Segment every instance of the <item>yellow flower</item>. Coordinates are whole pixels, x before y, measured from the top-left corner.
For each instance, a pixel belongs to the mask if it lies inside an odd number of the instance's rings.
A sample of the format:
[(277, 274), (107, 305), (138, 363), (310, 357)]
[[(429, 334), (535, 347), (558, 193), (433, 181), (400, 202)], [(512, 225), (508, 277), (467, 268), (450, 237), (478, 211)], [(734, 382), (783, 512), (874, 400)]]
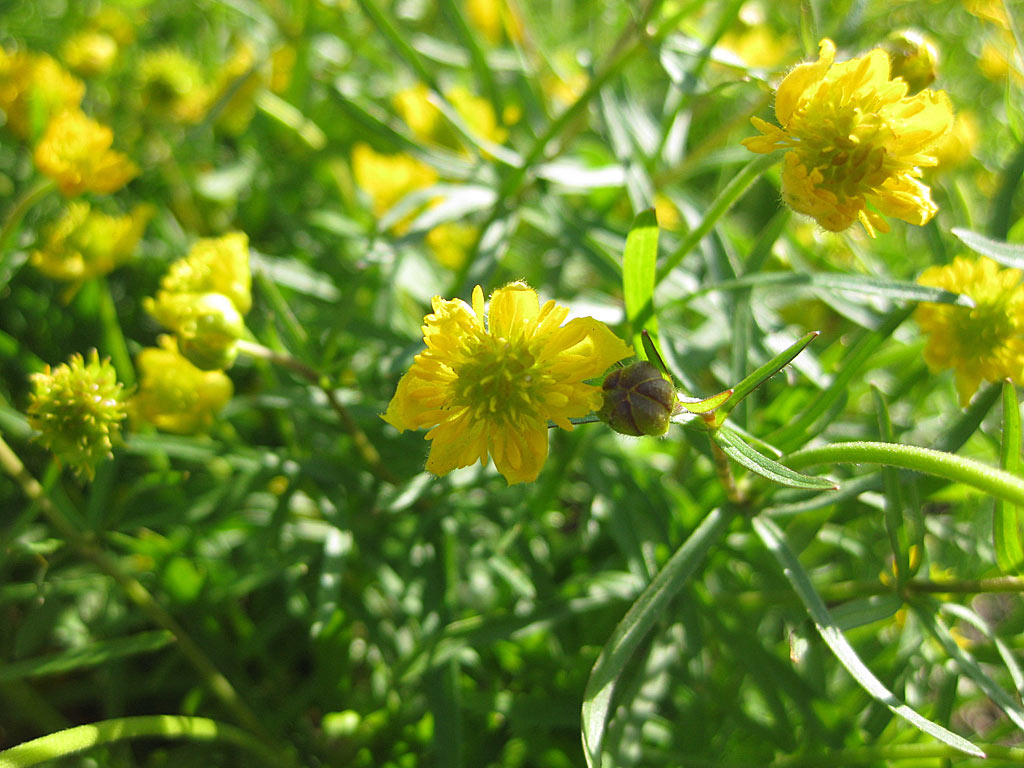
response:
[(233, 232), (220, 237), (200, 239), (193, 244), (186, 257), (173, 263), (161, 283), (161, 292), (198, 294), (207, 293), (219, 293), (227, 296), (241, 314), (247, 313), (251, 306), (251, 274), (249, 259), (248, 236), (241, 232)]
[(440, 224), (429, 231), (425, 238), (437, 261), (443, 266), (453, 270), (458, 270), (464, 265), (469, 251), (476, 241), (478, 234), (478, 228), (472, 225), (454, 221)]
[(352, 165), (356, 183), (371, 197), (374, 215), (380, 217), (410, 192), (430, 186), (437, 181), (438, 174), (429, 166), (409, 154), (386, 155), (378, 153), (366, 144), (360, 143), (354, 146), (352, 152)]
[(87, 29), (75, 33), (64, 42), (61, 49), (62, 57), (69, 67), (84, 76), (89, 77), (105, 74), (111, 69), (117, 57), (118, 51), (117, 41), (110, 35), (103, 31)]
[(92, 350), (87, 362), (80, 354), (74, 354), (68, 362), (32, 375), (33, 390), (27, 411), (29, 424), (40, 433), (37, 439), (59, 459), (67, 463), (81, 476), (93, 477), (95, 465), (102, 459), (112, 457), (113, 442), (119, 439), (121, 423), (126, 415), (122, 384), (117, 381), (115, 371), (108, 359), (100, 360), (96, 350)]
[(198, 123), (206, 114), (211, 98), (211, 92), (198, 63), (176, 48), (163, 48), (145, 52), (138, 65), (139, 93), (143, 109), (154, 117), (167, 119), (186, 124)]
[(255, 96), (265, 83), (268, 77), (255, 66), (256, 56), (252, 46), (245, 41), (237, 45), (230, 58), (222, 64), (213, 90), (215, 95), (211, 99), (211, 106), (226, 98), (228, 99), (217, 118), (217, 125), (230, 135), (238, 135), (244, 132), (253, 118), (256, 109)]
[(34, 153), (35, 163), (39, 171), (55, 180), (64, 196), (75, 196), (87, 191), (108, 194), (118, 190), (139, 173), (138, 167), (124, 155), (111, 149), (113, 134), (110, 128), (92, 120), (78, 110), (71, 110), (62, 113), (50, 121)]
[(930, 196), (930, 189), (920, 181), (923, 166), (935, 166), (934, 146), (953, 124), (953, 111), (945, 92), (924, 90), (909, 98), (906, 81), (889, 78), (889, 57), (882, 49), (874, 49), (864, 56), (834, 64), (835, 47), (831, 40), (823, 39), (818, 62), (800, 64), (788, 74), (777, 88), (775, 110), (781, 129), (755, 117), (751, 121), (764, 135), (743, 140), (744, 145), (753, 152), (767, 153), (783, 147), (789, 149), (783, 161), (782, 196), (793, 209), (816, 219), (827, 230), (840, 232), (859, 220), (869, 234), (890, 229), (881, 214), (923, 225), (938, 211)]
[(522, 21), (506, 0), (466, 0), (465, 5), (466, 16), (469, 24), (485, 38), (489, 44), (496, 45), (501, 42), (503, 31), (512, 42), (520, 42), (523, 37)]
[(64, 69), (51, 57), (45, 54), (20, 51), (10, 53), (0, 48), (0, 109), (4, 112), (8, 128), (21, 139), (27, 139), (39, 132), (54, 115), (69, 109), (78, 108), (84, 93), (84, 84)]
[(129, 399), (128, 408), (134, 421), (150, 424), (163, 431), (179, 434), (193, 434), (209, 427), (215, 416), (231, 399), (233, 392), (232, 380), (221, 370), (201, 371), (179, 353), (174, 338), (162, 335), (158, 340), (159, 348), (143, 348), (136, 360), (140, 379), (139, 390)]
[(968, 295), (975, 303), (974, 308), (942, 304), (920, 304), (915, 312), (915, 319), (929, 338), (924, 351), (924, 358), (932, 372), (952, 367), (961, 406), (966, 406), (983, 380), (993, 382), (1008, 378), (1017, 384), (1024, 384), (1024, 287), (1020, 284), (1022, 273), (1015, 269), (1001, 269), (997, 263), (985, 256), (974, 260), (958, 256), (950, 266), (927, 268), (918, 279), (918, 283)]
[(737, 31), (731, 31), (722, 36), (720, 45), (733, 53), (749, 67), (772, 69), (780, 67), (792, 60), (795, 42), (789, 35), (780, 34), (762, 22), (747, 26)]
[(138, 205), (126, 216), (112, 216), (92, 209), (89, 204), (81, 201), (74, 201), (66, 209), (60, 219), (48, 229), (42, 249), (32, 252), (31, 262), (40, 272), (54, 279), (72, 281), (82, 281), (108, 273), (125, 261), (133, 254), (148, 222), (156, 211), (151, 205)]
[(548, 454), (548, 420), (567, 431), (573, 428), (570, 418), (583, 416), (602, 407), (601, 389), (584, 381), (600, 375), (612, 364), (633, 352), (602, 323), (589, 317), (575, 319), (563, 326), (569, 310), (549, 300), (540, 308), (536, 291), (519, 281), (496, 291), (491, 298), (489, 314), (485, 319), (484, 298), (479, 285), (473, 290), (472, 307), (460, 300), (432, 299), (433, 314), (426, 315), (422, 329), (426, 346), (400, 381), (383, 419), (400, 430), (430, 428), (426, 438), (432, 442), (426, 468), (439, 476), (477, 461), (486, 464), (488, 453), (509, 484), (535, 480)]
[(466, 124), (472, 134), (478, 137), (499, 145), (504, 142), (508, 135), (508, 131), (499, 123), (491, 102), (484, 98), (476, 96), (468, 89), (462, 86), (456, 86), (446, 93), (446, 97)]

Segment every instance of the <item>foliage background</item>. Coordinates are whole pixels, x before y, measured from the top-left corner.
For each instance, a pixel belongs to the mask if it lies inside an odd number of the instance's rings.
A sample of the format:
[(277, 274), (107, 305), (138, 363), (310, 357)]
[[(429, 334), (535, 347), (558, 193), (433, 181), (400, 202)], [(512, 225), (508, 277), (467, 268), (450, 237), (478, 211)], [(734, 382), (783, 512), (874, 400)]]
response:
[[(949, 373), (928, 373), (908, 304), (877, 295), (786, 285), (720, 290), (714, 286), (745, 274), (841, 272), (903, 281), (962, 252), (953, 226), (1022, 241), (1020, 70), (990, 80), (979, 68), (990, 45), (1013, 57), (1005, 32), (978, 7), (952, 2), (623, 3), (576, 0), (499, 4), (513, 23), (490, 42), (461, 2), (122, 1), (136, 33), (109, 74), (89, 81), (85, 105), (144, 171), (116, 200), (159, 207), (134, 261), (74, 294), (21, 263), (61, 204), (53, 196), (31, 210), (0, 276), (0, 428), (56, 506), (152, 592), (238, 692), (266, 739), (305, 765), (581, 766), (580, 708), (591, 667), (627, 608), (708, 512), (726, 502), (705, 435), (674, 427), (665, 439), (622, 439), (597, 423), (552, 434), (551, 457), (537, 484), (514, 487), (479, 465), (438, 480), (423, 473), (423, 436), (396, 433), (377, 418), (421, 343), (418, 327), (433, 295), (469, 297), (470, 287), (525, 279), (545, 296), (614, 325), (623, 321), (621, 255), (636, 214), (657, 204), (663, 254), (672, 254), (751, 155), (741, 146), (752, 113), (770, 118), (771, 84), (828, 36), (850, 54), (870, 49), (895, 26), (914, 26), (934, 36), (942, 55), (939, 83), (977, 130), (965, 156), (928, 174), (940, 214), (923, 229), (901, 224), (873, 241), (857, 230), (834, 236), (780, 210), (776, 169), (759, 178), (656, 292), (662, 348), (687, 391), (706, 396), (725, 389), (811, 329), (822, 333), (809, 349), (734, 412), (733, 423), (791, 452), (812, 440), (882, 439), (950, 450), (998, 465), (1002, 423), (995, 384), (961, 412)], [(928, 756), (934, 743), (874, 701), (831, 656), (776, 562), (743, 520), (737, 520), (624, 670), (604, 747), (605, 765), (788, 765), (896, 760), (928, 766), (967, 758)], [(23, 418), (31, 372), (93, 347), (112, 355), (122, 334), (132, 355), (160, 333), (140, 304), (193, 239), (241, 229), (252, 242), (255, 304), (246, 321), (256, 339), (327, 374), (397, 482), (381, 482), (369, 471), (321, 391), (283, 369), (244, 356), (230, 371), (237, 393), (209, 435), (186, 438), (136, 430), (90, 485), (77, 482), (36, 445)], [(811, 495), (740, 477), (780, 526), (863, 660), (895, 693), (924, 715), (979, 743), (1015, 746), (1021, 731), (954, 651), (964, 648), (1018, 707), (1015, 681), (993, 638), (1019, 660), (1024, 614), (1018, 591), (894, 589), (885, 508), (893, 503), (877, 469), (834, 467), (827, 474), (859, 492)], [(76, 724), (140, 714), (186, 714), (238, 721), (175, 644), (5, 479), (0, 490), (0, 748)], [(237, 134), (208, 118), (190, 127), (160, 119), (141, 99), (136, 72), (146, 50), (178, 46), (213, 78), (243, 40), (261, 65), (283, 48), (294, 59), (284, 85)], [(895, 473), (903, 510), (924, 520), (917, 576), (961, 583), (999, 575), (991, 545), (991, 500), (959, 484)], [(476, 93), (509, 122), (501, 150), (456, 127), (446, 145), (418, 140), (394, 108), (394, 95), (426, 77)], [(96, 2), (0, 2), (0, 42), (53, 54), (102, 7)], [(352, 151), (360, 141), (383, 153), (408, 153), (435, 168), (441, 180), (380, 216), (353, 176)], [(64, 764), (131, 766), (243, 764), (252, 758), (225, 743), (147, 740), (103, 747)], [(443, 267), (425, 237), (445, 219), (492, 229), (459, 269)], [(5, 134), (0, 147), (0, 189), (8, 202), (32, 182), (31, 152)], [(886, 400), (892, 435), (881, 434), (872, 385)], [(993, 633), (986, 637), (947, 605), (967, 606)]]

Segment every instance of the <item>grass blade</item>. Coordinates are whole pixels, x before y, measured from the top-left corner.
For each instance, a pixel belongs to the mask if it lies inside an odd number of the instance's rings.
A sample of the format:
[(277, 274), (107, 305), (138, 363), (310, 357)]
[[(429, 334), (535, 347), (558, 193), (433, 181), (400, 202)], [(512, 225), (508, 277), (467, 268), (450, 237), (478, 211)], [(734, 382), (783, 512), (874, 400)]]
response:
[(824, 603), (813, 586), (807, 573), (786, 541), (781, 529), (769, 518), (760, 515), (751, 519), (754, 529), (778, 562), (784, 573), (805, 606), (818, 632), (837, 658), (866, 692), (897, 715), (905, 719), (920, 730), (945, 744), (972, 756), (983, 758), (985, 754), (970, 742), (945, 728), (928, 720), (896, 698), (862, 661), (838, 627)]
[(43, 657), (18, 660), (0, 667), (0, 683), (5, 683), (15, 680), (65, 673), (85, 668), (98, 666), (119, 658), (156, 651), (174, 642), (174, 637), (169, 631), (157, 630), (137, 634), (133, 636), (97, 642), (86, 646)]
[(669, 603), (680, 591), (694, 574), (709, 550), (724, 534), (735, 513), (730, 507), (712, 510), (686, 541), (667, 562), (633, 604), (612, 633), (594, 665), (586, 686), (582, 708), (582, 736), (585, 757), (589, 768), (598, 768), (601, 763), (601, 749), (614, 692), (620, 676), (637, 648), (663, 613)]
[(729, 458), (753, 472), (775, 483), (789, 487), (808, 490), (838, 490), (838, 485), (832, 480), (801, 474), (760, 453), (741, 439), (736, 433), (723, 427), (710, 433), (712, 438)]
[[(993, 526), (994, 545), (997, 563), (1001, 571), (1008, 574), (1019, 574), (1024, 566), (1024, 542), (1021, 535), (1022, 517), (1022, 507), (1003, 499), (997, 499), (995, 504)], [(1021, 475), (1021, 420), (1019, 406), (1014, 385), (1008, 381), (1003, 383), (1002, 391), (1003, 413), (1003, 436), (1001, 454), (1001, 465), (1004, 470), (1015, 475)]]
[(792, 345), (761, 366), (733, 387), (733, 395), (719, 410), (717, 416), (717, 423), (721, 424), (730, 411), (741, 401), (758, 387), (785, 367), (815, 338), (819, 335), (818, 331), (812, 331), (804, 336)]
[[(627, 236), (623, 259), (623, 288), (626, 314), (634, 342), (634, 349), (639, 350), (643, 345), (640, 331), (646, 329), (657, 345), (657, 319), (652, 306), (658, 248), (659, 232), (654, 209), (641, 211), (636, 217)], [(641, 314), (645, 315), (646, 320), (640, 321)]]

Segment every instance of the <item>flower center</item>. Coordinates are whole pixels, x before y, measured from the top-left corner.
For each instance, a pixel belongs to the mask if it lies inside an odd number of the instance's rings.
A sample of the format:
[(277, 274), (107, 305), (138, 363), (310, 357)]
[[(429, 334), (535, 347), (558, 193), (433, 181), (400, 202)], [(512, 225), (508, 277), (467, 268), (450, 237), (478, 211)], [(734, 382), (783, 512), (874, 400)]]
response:
[(548, 377), (541, 372), (536, 357), (525, 340), (513, 340), (483, 336), (456, 371), (457, 377), (454, 386), (454, 404), (469, 407), (475, 418), (507, 423), (517, 423), (524, 417), (536, 417), (544, 384)]
[(1000, 294), (987, 301), (978, 301), (976, 307), (959, 313), (959, 321), (953, 325), (953, 333), (963, 356), (971, 358), (988, 355), (1011, 339), (1017, 333), (1016, 328), (1007, 306), (1007, 296)]

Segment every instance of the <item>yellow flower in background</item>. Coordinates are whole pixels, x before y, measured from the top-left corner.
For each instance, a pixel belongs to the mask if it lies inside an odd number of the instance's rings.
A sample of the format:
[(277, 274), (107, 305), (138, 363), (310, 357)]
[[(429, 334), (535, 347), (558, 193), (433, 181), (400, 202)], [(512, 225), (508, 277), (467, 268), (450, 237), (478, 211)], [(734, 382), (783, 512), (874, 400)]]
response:
[(471, 133), (478, 137), (499, 145), (504, 142), (508, 136), (508, 131), (499, 122), (491, 103), (487, 99), (475, 95), (468, 89), (462, 86), (457, 86), (446, 92), (446, 97), (459, 115), (465, 122)]
[(437, 182), (438, 176), (434, 169), (411, 155), (405, 154), (388, 155), (375, 152), (368, 144), (358, 143), (352, 149), (352, 167), (356, 183), (371, 197), (374, 216), (380, 217), (410, 192), (430, 186)]
[[(430, 89), (424, 84), (419, 83), (396, 93), (392, 100), (396, 110), (418, 139), (435, 142), (450, 147), (458, 147), (460, 140), (452, 128), (443, 118), (441, 111), (430, 101)], [(476, 95), (463, 86), (456, 86), (445, 92), (445, 97), (473, 135), (481, 139), (497, 144), (503, 143), (508, 138), (508, 131), (498, 118), (490, 101)], [(506, 109), (501, 120), (511, 124), (518, 120), (518, 110), (514, 107)]]
[(248, 236), (241, 232), (234, 232), (215, 238), (206, 238), (198, 240), (192, 245), (186, 257), (173, 263), (161, 283), (161, 292), (194, 294), (209, 293), (219, 293), (228, 297), (240, 314), (246, 314), (251, 307), (251, 274), (249, 256)]
[(86, 77), (91, 77), (104, 74), (111, 69), (118, 55), (118, 43), (111, 35), (99, 30), (87, 29), (75, 33), (64, 42), (61, 49), (61, 55), (66, 64), (73, 70)]
[(72, 355), (69, 362), (52, 368), (48, 364), (42, 372), (31, 375), (33, 387), (27, 412), (29, 424), (39, 432), (38, 441), (59, 459), (71, 466), (78, 475), (93, 478), (95, 465), (102, 459), (112, 457), (113, 444), (119, 438), (121, 423), (126, 415), (122, 384), (118, 381), (113, 367), (107, 359), (101, 361), (94, 348), (87, 361), (79, 354)]
[(1024, 383), (1024, 288), (1019, 270), (1002, 268), (987, 256), (975, 259), (956, 257), (951, 265), (926, 269), (918, 279), (918, 283), (968, 295), (975, 303), (974, 308), (934, 303), (921, 303), (915, 311), (915, 319), (929, 338), (924, 351), (925, 360), (932, 372), (952, 367), (961, 406), (966, 406), (982, 381), (995, 382), (1007, 378), (1019, 385)]
[(494, 45), (501, 43), (503, 31), (509, 39), (514, 42), (521, 42), (523, 38), (523, 23), (514, 10), (505, 0), (466, 0), (465, 5), (466, 16), (469, 23), (476, 31), (480, 33), (489, 44)]
[(881, 48), (849, 61), (834, 64), (835, 48), (831, 40), (823, 39), (817, 62), (800, 64), (787, 75), (777, 88), (775, 110), (781, 129), (753, 116), (752, 123), (763, 135), (744, 140), (744, 145), (753, 152), (768, 153), (780, 148), (788, 149), (783, 161), (782, 197), (796, 211), (813, 217), (827, 230), (840, 232), (859, 220), (869, 234), (890, 229), (883, 216), (890, 216), (923, 226), (937, 211), (928, 187), (920, 181), (922, 167), (936, 165), (935, 146), (953, 124), (953, 112), (947, 95), (940, 91), (924, 90), (909, 98), (907, 82), (889, 77), (889, 57)]
[(427, 244), (431, 249), (438, 263), (449, 269), (458, 270), (465, 264), (469, 251), (476, 241), (478, 234), (478, 228), (472, 225), (456, 222), (446, 222), (435, 227), (427, 233), (425, 239)]
[(20, 139), (28, 139), (42, 130), (54, 115), (79, 107), (84, 93), (84, 84), (68, 72), (48, 54), (21, 51), (9, 52), (0, 48), (0, 108), (5, 114), (7, 127)]
[(430, 90), (428, 86), (421, 82), (402, 90), (395, 94), (392, 101), (395, 108), (399, 115), (409, 127), (415, 137), (424, 140), (436, 140), (442, 132), (441, 128), (442, 120), (440, 111), (430, 100)]
[(181, 353), (202, 370), (230, 367), (238, 354), (237, 345), (245, 330), (243, 316), (251, 308), (251, 277), (247, 236), (237, 231), (217, 238), (201, 239), (194, 244), (186, 257), (173, 263), (161, 282), (161, 287), (155, 298), (146, 298), (143, 303), (145, 310), (163, 326), (175, 332)]
[(233, 392), (232, 380), (221, 370), (200, 370), (179, 353), (173, 337), (161, 336), (158, 340), (159, 347), (142, 349), (136, 360), (140, 381), (138, 390), (127, 403), (132, 421), (151, 424), (160, 430), (178, 434), (193, 434), (207, 429), (216, 415), (231, 399)]
[(114, 134), (110, 128), (92, 120), (78, 110), (65, 111), (52, 119), (35, 150), (34, 157), (36, 166), (40, 172), (56, 181), (61, 193), (70, 197), (89, 191), (102, 194), (108, 194), (118, 190), (139, 173), (138, 167), (124, 155), (111, 149)]
[(211, 90), (198, 63), (177, 48), (163, 48), (144, 52), (138, 66), (138, 91), (143, 109), (153, 116), (188, 124), (198, 123), (205, 115), (211, 100)]
[(73, 201), (65, 210), (62, 216), (46, 231), (42, 248), (31, 253), (31, 264), (42, 273), (54, 279), (70, 281), (82, 281), (108, 273), (132, 256), (149, 221), (155, 213), (154, 206), (140, 204), (125, 216), (112, 216), (93, 209), (89, 204), (81, 201)]
[(767, 69), (775, 69), (783, 66), (791, 61), (796, 44), (792, 37), (787, 34), (780, 34), (762, 22), (757, 24), (747, 26), (738, 31), (731, 31), (722, 36), (719, 45), (732, 52), (748, 66)]
[(217, 125), (230, 135), (238, 135), (245, 131), (255, 114), (255, 97), (258, 90), (264, 86), (267, 78), (256, 65), (255, 52), (249, 42), (242, 42), (237, 45), (230, 58), (220, 67), (218, 76), (213, 86), (213, 95), (210, 100), (210, 106), (228, 98), (217, 118)]
[(977, 119), (972, 113), (961, 111), (956, 115), (952, 129), (940, 139), (933, 149), (939, 164), (939, 170), (946, 170), (962, 165), (971, 158), (979, 140), (980, 131)]
[(575, 319), (562, 326), (570, 310), (549, 300), (541, 308), (535, 290), (518, 281), (494, 292), (486, 317), (482, 290), (478, 285), (473, 291), (472, 308), (461, 300), (432, 299), (433, 312), (424, 318), (423, 333), (426, 346), (400, 381), (383, 419), (399, 430), (429, 428), (426, 438), (432, 442), (425, 469), (439, 476), (490, 457), (509, 484), (534, 481), (548, 455), (548, 420), (564, 429), (572, 430), (571, 418), (584, 416), (602, 406), (601, 388), (584, 382), (604, 373), (610, 365), (632, 354), (632, 349), (615, 336), (603, 323), (588, 317)]

